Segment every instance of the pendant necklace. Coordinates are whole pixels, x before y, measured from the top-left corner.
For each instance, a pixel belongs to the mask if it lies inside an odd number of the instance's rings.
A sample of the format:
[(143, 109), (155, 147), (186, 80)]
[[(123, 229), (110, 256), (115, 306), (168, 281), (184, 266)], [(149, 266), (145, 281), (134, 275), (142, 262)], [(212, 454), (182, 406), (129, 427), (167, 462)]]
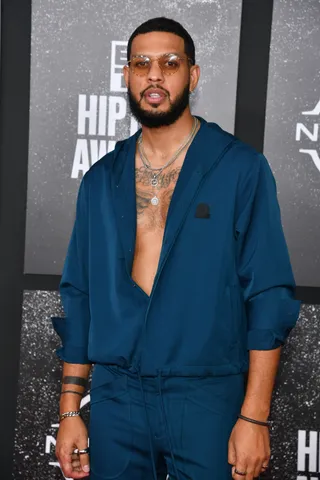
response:
[[(183, 150), (190, 144), (195, 136), (199, 122), (197, 118), (194, 116), (193, 125), (191, 132), (185, 141), (181, 145), (178, 149), (165, 165), (161, 167), (154, 167), (153, 168), (144, 151), (142, 143), (142, 132), (138, 139), (138, 150), (144, 167), (146, 171), (151, 171), (150, 185), (155, 188), (157, 187), (159, 182), (158, 178), (164, 169), (171, 165), (178, 157)], [(157, 206), (160, 201), (156, 193), (150, 201), (152, 205)]]

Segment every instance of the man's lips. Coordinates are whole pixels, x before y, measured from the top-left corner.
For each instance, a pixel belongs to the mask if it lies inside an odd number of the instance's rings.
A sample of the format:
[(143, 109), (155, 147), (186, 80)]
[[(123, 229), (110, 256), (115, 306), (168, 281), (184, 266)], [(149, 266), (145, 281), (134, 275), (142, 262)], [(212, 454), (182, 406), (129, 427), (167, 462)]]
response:
[(159, 89), (148, 89), (144, 94), (143, 96), (148, 103), (159, 103), (163, 101), (167, 96), (167, 95), (163, 90)]

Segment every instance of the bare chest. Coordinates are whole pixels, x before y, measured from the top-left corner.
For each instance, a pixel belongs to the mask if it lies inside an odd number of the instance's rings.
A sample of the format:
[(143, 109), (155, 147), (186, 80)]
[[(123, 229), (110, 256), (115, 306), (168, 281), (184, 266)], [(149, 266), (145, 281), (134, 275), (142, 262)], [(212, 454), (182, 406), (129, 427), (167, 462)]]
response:
[(172, 168), (162, 173), (154, 180), (149, 173), (144, 167), (136, 168), (136, 197), (137, 219), (137, 233), (145, 233), (150, 232), (162, 234), (165, 226), (168, 211), (171, 200), (181, 168), (181, 167)]
[(169, 167), (160, 174), (157, 178), (157, 185), (152, 185), (151, 181), (152, 177), (145, 167), (139, 167), (135, 169), (136, 183), (136, 209), (137, 219), (136, 242), (132, 272), (132, 277), (141, 288), (149, 295), (151, 291), (159, 260), (168, 211), (173, 193), (181, 170), (181, 165)]

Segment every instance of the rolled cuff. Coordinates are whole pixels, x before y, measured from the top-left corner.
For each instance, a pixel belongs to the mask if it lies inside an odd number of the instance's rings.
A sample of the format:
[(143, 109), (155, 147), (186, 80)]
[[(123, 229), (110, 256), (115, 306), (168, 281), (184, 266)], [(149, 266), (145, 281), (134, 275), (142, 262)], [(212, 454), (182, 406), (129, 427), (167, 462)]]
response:
[(293, 327), (291, 327), (282, 332), (282, 333), (271, 330), (257, 330), (259, 329), (248, 331), (247, 338), (247, 350), (270, 350), (275, 349), (283, 345), (285, 341)]
[(267, 350), (274, 349), (284, 344), (291, 331), (298, 320), (301, 302), (298, 300), (294, 299), (293, 289), (289, 287), (274, 287), (262, 292), (249, 300), (247, 304), (248, 331), (247, 334), (247, 350)]
[(60, 338), (63, 345), (56, 349), (56, 355), (62, 360), (68, 363), (79, 364), (92, 364), (87, 355), (88, 349), (87, 344), (85, 347), (72, 345), (68, 341), (67, 334), (66, 321), (66, 317), (51, 317), (52, 324), (54, 329)]

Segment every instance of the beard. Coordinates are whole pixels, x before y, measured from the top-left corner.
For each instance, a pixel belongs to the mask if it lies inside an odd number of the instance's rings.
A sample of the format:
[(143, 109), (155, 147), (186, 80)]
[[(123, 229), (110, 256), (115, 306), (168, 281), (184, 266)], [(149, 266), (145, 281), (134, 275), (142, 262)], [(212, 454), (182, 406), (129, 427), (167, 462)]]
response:
[(135, 100), (129, 85), (127, 94), (128, 96), (130, 109), (132, 114), (141, 125), (150, 128), (157, 128), (170, 125), (174, 123), (178, 120), (189, 105), (189, 93), (190, 83), (188, 83), (174, 102), (171, 102), (169, 94), (167, 93), (170, 107), (166, 112), (157, 112), (156, 109), (159, 105), (155, 105), (153, 111), (144, 110), (141, 106), (141, 101), (146, 90), (142, 93), (139, 101)]

